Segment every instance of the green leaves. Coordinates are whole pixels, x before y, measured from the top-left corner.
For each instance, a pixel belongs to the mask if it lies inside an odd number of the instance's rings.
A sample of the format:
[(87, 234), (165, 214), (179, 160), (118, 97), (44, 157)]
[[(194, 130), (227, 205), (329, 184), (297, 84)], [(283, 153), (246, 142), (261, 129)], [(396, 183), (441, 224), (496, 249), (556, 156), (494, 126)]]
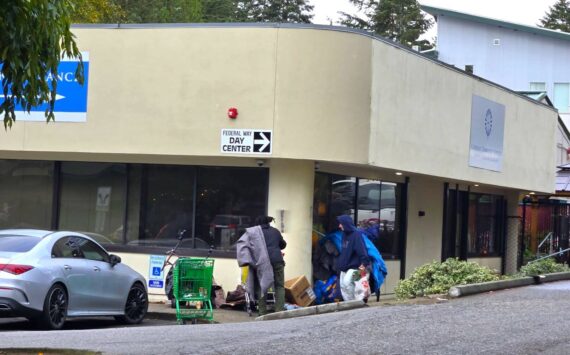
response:
[(567, 0), (558, 0), (554, 5), (549, 8), (549, 10), (541, 20), (539, 26), (550, 29), (556, 30), (560, 30), (566, 32), (570, 32), (570, 2)]
[[(57, 77), (57, 70), (60, 60), (64, 55), (71, 58), (80, 58), (80, 54), (70, 30), (72, 5), (71, 0), (5, 0), (0, 3), (0, 59), (2, 65), (0, 73), (2, 89), (5, 101), (0, 105), (0, 113), (3, 117), (5, 129), (10, 128), (16, 119), (15, 110), (16, 104), (28, 111), (33, 107), (48, 103), (48, 108), (45, 113), (46, 121), (54, 120), (53, 110), (56, 96), (56, 81), (47, 81), (48, 74)], [(83, 66), (80, 61), (77, 78), (79, 82), (83, 83)]]
[(418, 38), (432, 26), (432, 20), (425, 18), (422, 14), (417, 0), (349, 0), (359, 9), (363, 16), (342, 13), (343, 17), (341, 24), (354, 28), (363, 29), (407, 46), (418, 45), (425, 49), (431, 47), (428, 41), (422, 40)]
[(402, 299), (419, 297), (431, 294), (438, 294), (447, 293), (452, 286), (499, 280), (499, 275), (490, 269), (473, 262), (461, 261), (456, 258), (450, 258), (443, 262), (438, 262), (434, 261), (428, 264), (418, 267), (409, 278), (400, 281), (396, 287), (395, 292), (398, 298)]
[(543, 274), (554, 273), (559, 272), (570, 271), (570, 269), (565, 265), (557, 263), (553, 258), (547, 258), (534, 262), (528, 263), (520, 269), (519, 276), (534, 276)]

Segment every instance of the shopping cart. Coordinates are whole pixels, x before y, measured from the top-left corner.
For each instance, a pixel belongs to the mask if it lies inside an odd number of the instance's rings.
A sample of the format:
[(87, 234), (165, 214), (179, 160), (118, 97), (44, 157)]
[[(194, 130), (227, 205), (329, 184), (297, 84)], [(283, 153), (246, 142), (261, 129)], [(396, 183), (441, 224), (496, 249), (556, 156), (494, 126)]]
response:
[(186, 324), (186, 320), (191, 320), (192, 324), (195, 324), (199, 318), (206, 319), (212, 322), (213, 318), (213, 309), (211, 301), (211, 293), (213, 274), (214, 260), (207, 258), (179, 258), (175, 264), (173, 274), (173, 291), (176, 302), (176, 310), (177, 320), (179, 324)]

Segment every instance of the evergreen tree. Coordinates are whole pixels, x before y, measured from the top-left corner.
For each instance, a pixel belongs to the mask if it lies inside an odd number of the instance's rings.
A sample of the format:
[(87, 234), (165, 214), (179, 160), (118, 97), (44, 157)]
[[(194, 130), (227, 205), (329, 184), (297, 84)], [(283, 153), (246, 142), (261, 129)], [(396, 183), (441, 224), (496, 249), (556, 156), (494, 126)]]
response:
[(313, 16), (312, 12), (314, 7), (305, 0), (242, 0), (236, 2), (236, 21), (241, 22), (266, 22), (289, 23), (310, 23)]
[(341, 24), (354, 28), (363, 29), (408, 46), (418, 45), (423, 49), (431, 47), (429, 41), (423, 40), (419, 40), (420, 35), (426, 32), (432, 24), (431, 20), (424, 17), (421, 11), (417, 0), (350, 0), (359, 10), (364, 16), (362, 17), (345, 13), (342, 13), (343, 17)]
[(570, 1), (566, 0), (558, 0), (554, 5), (549, 8), (549, 10), (541, 20), (539, 26), (550, 29), (555, 30), (559, 30), (570, 33)]
[(178, 23), (201, 22), (203, 18), (203, 7), (202, 0), (114, 0), (116, 4), (122, 8), (125, 14), (125, 23)]

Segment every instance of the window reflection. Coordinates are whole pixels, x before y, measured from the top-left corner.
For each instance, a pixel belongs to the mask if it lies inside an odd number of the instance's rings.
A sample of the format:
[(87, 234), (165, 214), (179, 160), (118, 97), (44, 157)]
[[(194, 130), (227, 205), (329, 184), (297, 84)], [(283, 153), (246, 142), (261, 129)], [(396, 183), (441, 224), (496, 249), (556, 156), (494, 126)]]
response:
[(468, 238), (468, 250), (471, 255), (476, 256), (485, 256), (499, 252), (497, 245), (498, 237), (499, 239), (500, 203), (502, 200), (502, 196), (491, 195), (469, 194)]
[(200, 167), (198, 171), (198, 184), (196, 200), (196, 231), (195, 236), (196, 248), (207, 248), (212, 244), (216, 249), (227, 250), (235, 250), (235, 244), (246, 228), (253, 226), (256, 217), (265, 214), (266, 210), (267, 190), (267, 169), (243, 168)]
[(53, 162), (8, 160), (0, 160), (0, 197), (0, 228), (28, 228), (51, 229), (54, 163)]
[(400, 237), (399, 224), (399, 219), (401, 208), (401, 185), (396, 183), (384, 182), (377, 180), (317, 173), (315, 179), (313, 214), (313, 228), (316, 233), (316, 239), (319, 233), (324, 234), (334, 231), (339, 227), (335, 217), (344, 214), (351, 216), (360, 228), (376, 228), (379, 232), (379, 236), (374, 242), (384, 257), (394, 259), (399, 257), (399, 241)]
[(124, 221), (126, 178), (126, 164), (95, 163), (63, 162), (61, 166), (61, 193), (59, 215), (59, 229), (79, 231), (88, 235), (100, 243), (107, 244), (122, 243), (122, 226)]

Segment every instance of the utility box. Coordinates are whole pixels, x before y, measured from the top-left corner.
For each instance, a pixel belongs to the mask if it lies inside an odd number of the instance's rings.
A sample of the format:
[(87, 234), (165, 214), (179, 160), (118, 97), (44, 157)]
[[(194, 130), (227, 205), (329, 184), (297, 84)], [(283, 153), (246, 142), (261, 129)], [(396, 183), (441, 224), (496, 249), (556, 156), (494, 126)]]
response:
[(284, 285), (285, 288), (286, 298), (289, 303), (293, 303), (298, 305), (302, 307), (306, 307), (311, 305), (315, 301), (316, 297), (306, 277), (304, 276), (300, 276), (286, 281)]

